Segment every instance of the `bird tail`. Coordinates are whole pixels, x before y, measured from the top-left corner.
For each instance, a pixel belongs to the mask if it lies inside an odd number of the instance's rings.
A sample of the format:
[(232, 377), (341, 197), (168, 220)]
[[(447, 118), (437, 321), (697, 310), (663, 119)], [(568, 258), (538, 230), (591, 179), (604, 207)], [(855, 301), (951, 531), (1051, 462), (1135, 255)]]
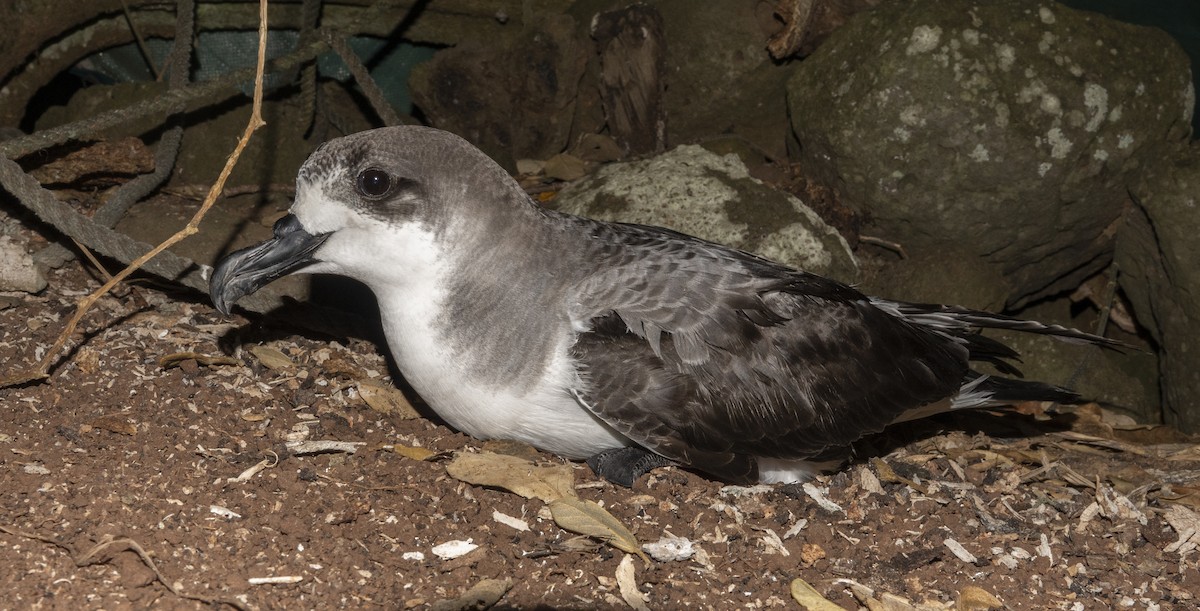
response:
[(1005, 375), (1021, 376), (1021, 372), (1011, 362), (1020, 363), (1019, 354), (1006, 344), (978, 333), (983, 328), (1002, 329), (1049, 336), (1070, 343), (1096, 345), (1109, 349), (1122, 350), (1131, 347), (1122, 342), (1071, 328), (955, 306), (898, 302), (871, 297), (872, 304), (896, 317), (944, 336), (968, 348), (970, 360), (989, 362)]
[(1047, 401), (1068, 404), (1077, 404), (1087, 401), (1081, 395), (1069, 389), (1046, 383), (1017, 379), (997, 377), (973, 373), (973, 377), (964, 384), (949, 406), (950, 410), (992, 407), (1015, 404), (1030, 401)]
[(1050, 384), (1010, 378), (996, 377), (971, 371), (957, 394), (948, 399), (924, 405), (907, 411), (899, 415), (891, 424), (911, 421), (950, 411), (969, 409), (1009, 406), (1028, 401), (1047, 401), (1066, 404), (1084, 403), (1088, 400), (1069, 389)]
[(982, 328), (1004, 329), (1029, 333), (1047, 335), (1066, 342), (1097, 345), (1117, 349), (1127, 347), (1125, 343), (1071, 328), (955, 306), (898, 302), (871, 297), (872, 304), (897, 317), (956, 336), (976, 331)]

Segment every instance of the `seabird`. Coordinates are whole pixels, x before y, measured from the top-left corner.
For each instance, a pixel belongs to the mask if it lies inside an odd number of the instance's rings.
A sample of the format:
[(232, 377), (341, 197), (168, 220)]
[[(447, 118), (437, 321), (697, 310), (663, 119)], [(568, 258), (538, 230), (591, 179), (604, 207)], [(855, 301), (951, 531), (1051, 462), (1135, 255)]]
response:
[(359, 280), (376, 294), (389, 349), (405, 379), (446, 423), (479, 439), (514, 439), (572, 459), (585, 459), (600, 476), (626, 486), (655, 466), (677, 464), (729, 482), (797, 482), (840, 462), (850, 443), (891, 424), (950, 410), (998, 406), (1024, 401), (1079, 402), (1081, 397), (1069, 389), (974, 371), (972, 361), (988, 362), (1004, 375), (1018, 375), (1015, 350), (977, 332), (981, 328), (1009, 329), (1110, 346), (1118, 342), (1079, 331), (953, 306), (907, 303), (868, 296), (849, 286), (744, 252), (658, 227), (596, 221), (539, 207), (493, 160), (461, 138), (437, 129), (407, 126), (366, 131), (322, 144), (300, 168), (291, 212), (276, 223), (272, 240), (230, 254), (214, 268), (210, 290), (214, 306), (227, 315), (234, 301), (290, 273), (331, 273)]

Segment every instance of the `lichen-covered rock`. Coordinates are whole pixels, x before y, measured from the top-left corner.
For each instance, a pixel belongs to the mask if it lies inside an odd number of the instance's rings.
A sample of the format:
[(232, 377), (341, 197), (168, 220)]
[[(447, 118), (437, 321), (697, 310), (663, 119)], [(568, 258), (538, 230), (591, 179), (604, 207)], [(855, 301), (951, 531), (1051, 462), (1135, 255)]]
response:
[(23, 245), (12, 237), (5, 235), (0, 235), (0, 291), (19, 291), (29, 293), (36, 293), (46, 288), (47, 281), (42, 272), (37, 267)]
[(772, 62), (765, 46), (767, 32), (761, 27), (754, 2), (726, 1), (659, 0), (650, 3), (662, 13), (666, 40), (667, 87), (665, 95), (669, 144), (694, 143), (716, 135), (733, 134), (745, 139), (775, 158), (785, 157), (788, 130), (785, 87), (795, 65)]
[(1148, 165), (1145, 175), (1133, 188), (1135, 203), (1119, 233), (1116, 252), (1121, 287), (1132, 303), (1135, 315), (1150, 331), (1159, 347), (1164, 421), (1185, 431), (1200, 431), (1200, 340), (1200, 229), (1200, 151), (1193, 146), (1173, 157)]
[(1165, 33), (1038, 0), (975, 3), (962, 1), (916, 0), (883, 4), (876, 10), (856, 16), (803, 63), (788, 85), (792, 124), (802, 145), (805, 168), (841, 191), (846, 201), (873, 215), (877, 225), (871, 233), (903, 244), (911, 252), (936, 250), (941, 243), (958, 242), (1002, 271), (1011, 286), (1009, 306), (1072, 288), (1108, 263), (1127, 187), (1149, 151), (1165, 142), (1187, 137), (1195, 97), (1185, 56)]
[(697, 145), (683, 145), (654, 158), (641, 161), (610, 164), (586, 179), (562, 191), (552, 203), (560, 210), (599, 219), (661, 226), (747, 251), (801, 269), (851, 282), (857, 280), (857, 265), (844, 239), (795, 197), (776, 190), (753, 178), (736, 155), (719, 156)]

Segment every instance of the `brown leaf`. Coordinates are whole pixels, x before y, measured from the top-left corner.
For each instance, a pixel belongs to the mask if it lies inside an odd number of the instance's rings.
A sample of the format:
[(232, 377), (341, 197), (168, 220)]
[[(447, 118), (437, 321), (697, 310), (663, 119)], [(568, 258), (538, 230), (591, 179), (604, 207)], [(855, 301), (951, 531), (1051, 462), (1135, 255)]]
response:
[(538, 498), (548, 503), (558, 499), (576, 497), (573, 471), (568, 465), (536, 466), (530, 461), (513, 456), (488, 452), (474, 453), (459, 452), (447, 466), (448, 475), (470, 484), (502, 488), (526, 498)]
[(275, 370), (294, 369), (296, 364), (279, 350), (273, 347), (262, 345), (249, 346), (248, 350), (260, 363), (269, 369)]
[(221, 355), (214, 356), (191, 352), (180, 352), (161, 356), (158, 360), (159, 367), (166, 369), (178, 366), (184, 361), (189, 360), (195, 360), (197, 364), (204, 366), (211, 366), (230, 365), (234, 366), (243, 364), (241, 360), (232, 357)]
[(389, 447), (392, 452), (414, 460), (425, 461), (439, 454), (427, 448), (395, 444)]
[(497, 603), (512, 586), (511, 580), (489, 579), (483, 579), (458, 598), (436, 602), (429, 606), (431, 611), (454, 611), (474, 609), (488, 609)]
[(959, 598), (955, 607), (957, 611), (985, 611), (989, 609), (1003, 608), (1004, 604), (991, 593), (983, 589), (976, 586), (966, 586), (960, 592)]
[(90, 422), (91, 427), (105, 430), (116, 433), (130, 435), (135, 435), (137, 431), (135, 425), (123, 417), (115, 415), (107, 415), (98, 417)]
[(419, 418), (420, 414), (416, 411), (402, 392), (390, 385), (386, 386), (366, 381), (359, 381), (357, 387), (359, 394), (371, 409), (383, 414), (392, 415), (402, 419), (412, 419)]
[(795, 578), (790, 585), (790, 592), (793, 598), (797, 602), (807, 611), (845, 611), (842, 607), (830, 601), (820, 594), (810, 584), (799, 578)]
[(639, 556), (649, 564), (649, 559), (641, 550), (637, 539), (625, 526), (602, 507), (593, 502), (572, 497), (556, 499), (550, 502), (549, 506), (553, 519), (561, 528), (601, 540), (623, 551)]
[(626, 554), (617, 568), (615, 575), (621, 597), (628, 605), (637, 611), (650, 611), (646, 604), (646, 595), (637, 587), (635, 568), (633, 560), (633, 556)]

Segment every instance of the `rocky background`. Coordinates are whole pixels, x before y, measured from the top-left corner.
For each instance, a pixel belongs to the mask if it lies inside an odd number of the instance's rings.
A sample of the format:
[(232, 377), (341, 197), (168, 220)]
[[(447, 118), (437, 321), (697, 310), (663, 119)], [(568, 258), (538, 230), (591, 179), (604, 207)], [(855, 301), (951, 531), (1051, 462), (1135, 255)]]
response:
[[(1192, 138), (1195, 100), (1192, 69), (1200, 54), (1200, 15), (1190, 3), (1155, 3), (1159, 28), (1135, 24), (1153, 16), (1121, 4), (1030, 0), (975, 3), (956, 0), (647, 0), (565, 0), (396, 2), (308, 2), (271, 4), (273, 73), (265, 120), (199, 232), (144, 268), (147, 281), (204, 291), (206, 266), (231, 250), (262, 239), (287, 206), (296, 169), (313, 148), (332, 137), (390, 123), (427, 123), (465, 136), (512, 172), (545, 205), (600, 218), (668, 226), (854, 284), (866, 292), (904, 300), (952, 303), (1066, 324), (1120, 339), (1137, 347), (1122, 354), (1014, 336), (1028, 376), (1078, 388), (1126, 426), (1164, 424), (1185, 435), (1200, 433), (1200, 205), (1200, 156)], [(94, 254), (100, 268), (118, 269), (184, 225), (218, 172), (247, 119), (257, 3), (200, 3), (190, 25), (161, 1), (0, 5), (0, 18), (20, 25), (0, 43), (0, 243), (0, 309), (42, 303), (57, 290), (54, 281)], [(340, 308), (359, 337), (370, 335), (371, 311), (356, 288), (290, 277), (242, 304), (251, 312), (267, 312), (307, 299)], [(170, 41), (184, 27), (196, 29), (187, 70), (170, 68)], [(16, 345), (0, 362), (5, 374), (32, 362), (43, 348)], [(291, 317), (295, 328), (334, 334), (323, 315)], [(195, 291), (177, 299), (204, 303)]]

